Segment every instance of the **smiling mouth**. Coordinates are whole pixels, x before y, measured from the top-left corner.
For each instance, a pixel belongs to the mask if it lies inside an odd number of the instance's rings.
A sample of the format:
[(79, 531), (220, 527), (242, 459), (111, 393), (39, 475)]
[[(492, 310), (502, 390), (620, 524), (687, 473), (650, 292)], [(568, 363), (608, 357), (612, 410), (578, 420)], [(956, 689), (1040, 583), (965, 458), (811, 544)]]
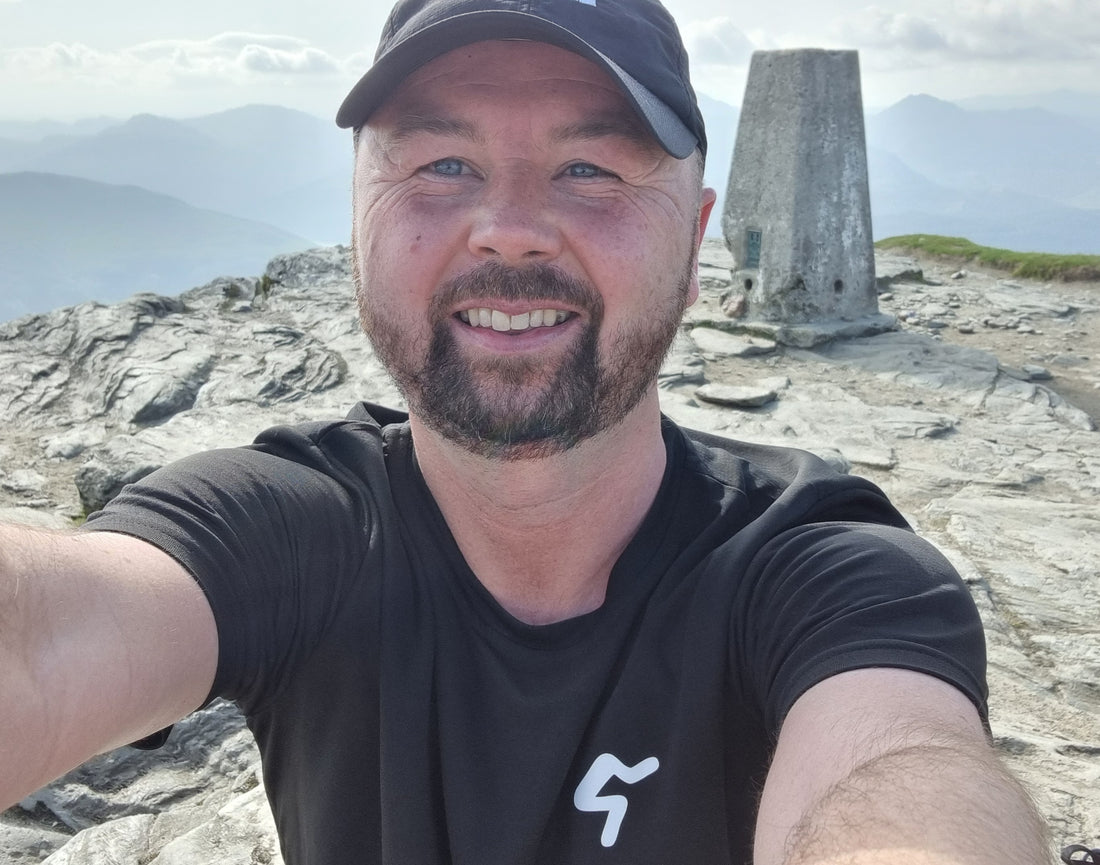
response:
[(472, 327), (490, 328), (498, 332), (522, 333), (539, 327), (552, 327), (562, 324), (571, 317), (572, 313), (563, 310), (549, 309), (538, 309), (517, 315), (510, 315), (502, 311), (489, 308), (471, 308), (457, 312), (457, 317), (466, 324)]

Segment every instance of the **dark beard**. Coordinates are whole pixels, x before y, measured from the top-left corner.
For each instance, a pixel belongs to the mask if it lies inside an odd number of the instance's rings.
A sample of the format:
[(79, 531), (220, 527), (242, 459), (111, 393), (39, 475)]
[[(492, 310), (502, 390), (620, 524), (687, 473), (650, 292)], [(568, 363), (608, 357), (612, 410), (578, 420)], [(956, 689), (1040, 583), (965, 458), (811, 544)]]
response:
[[(429, 309), (433, 328), (426, 358), (419, 366), (410, 356), (409, 339), (376, 315), (364, 314), (364, 325), (380, 360), (391, 373), (413, 411), (425, 425), (478, 456), (507, 460), (538, 458), (559, 453), (621, 422), (642, 400), (652, 384), (674, 336), (686, 302), (687, 277), (671, 304), (632, 332), (615, 334), (606, 364), (599, 358), (599, 333), (604, 314), (602, 297), (590, 286), (549, 265), (536, 265), (517, 270), (491, 261), (444, 284)], [(544, 362), (529, 357), (507, 358), (470, 362), (459, 350), (446, 312), (471, 299), (531, 302), (541, 308), (563, 305), (584, 312), (585, 327), (553, 376), (540, 386), (545, 374)]]

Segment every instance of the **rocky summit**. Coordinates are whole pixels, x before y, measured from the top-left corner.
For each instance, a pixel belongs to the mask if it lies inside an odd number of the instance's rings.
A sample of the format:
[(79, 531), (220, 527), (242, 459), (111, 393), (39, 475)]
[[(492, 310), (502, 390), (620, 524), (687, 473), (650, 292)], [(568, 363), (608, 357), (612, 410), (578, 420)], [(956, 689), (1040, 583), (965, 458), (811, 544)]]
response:
[[(719, 242), (707, 240), (700, 259), (702, 291), (660, 375), (664, 410), (684, 425), (736, 438), (809, 449), (840, 469), (867, 476), (885, 489), (921, 533), (939, 546), (964, 574), (984, 616), (990, 652), (991, 726), (997, 746), (1032, 791), (1051, 826), (1055, 845), (1100, 842), (1100, 432), (1100, 284), (1041, 284), (885, 255), (877, 259), (880, 310), (898, 321), (890, 332), (805, 348), (782, 344), (730, 317), (730, 258)], [(200, 449), (246, 443), (265, 426), (341, 415), (358, 400), (400, 405), (399, 395), (359, 332), (346, 248), (328, 248), (274, 259), (260, 278), (222, 279), (174, 298), (141, 294), (112, 307), (88, 303), (0, 325), (0, 519), (64, 528), (109, 500), (123, 485), (176, 458)], [(149, 753), (125, 749), (95, 759), (0, 815), (0, 862), (193, 864), (281, 863), (254, 747), (234, 707), (217, 703), (177, 725), (165, 748)]]

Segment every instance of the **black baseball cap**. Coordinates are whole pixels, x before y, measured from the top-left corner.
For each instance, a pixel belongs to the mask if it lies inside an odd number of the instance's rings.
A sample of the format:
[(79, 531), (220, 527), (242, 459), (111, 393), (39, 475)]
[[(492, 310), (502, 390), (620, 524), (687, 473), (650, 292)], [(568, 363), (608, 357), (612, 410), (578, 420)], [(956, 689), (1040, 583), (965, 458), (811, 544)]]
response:
[(360, 127), (409, 74), (438, 56), (470, 43), (491, 40), (524, 39), (552, 44), (571, 51), (596, 63), (615, 80), (654, 136), (668, 153), (683, 160), (697, 148), (707, 152), (704, 124), (689, 77), (688, 58), (674, 20), (658, 0), (398, 0), (384, 28), (373, 65), (348, 94), (335, 119), (340, 128)]

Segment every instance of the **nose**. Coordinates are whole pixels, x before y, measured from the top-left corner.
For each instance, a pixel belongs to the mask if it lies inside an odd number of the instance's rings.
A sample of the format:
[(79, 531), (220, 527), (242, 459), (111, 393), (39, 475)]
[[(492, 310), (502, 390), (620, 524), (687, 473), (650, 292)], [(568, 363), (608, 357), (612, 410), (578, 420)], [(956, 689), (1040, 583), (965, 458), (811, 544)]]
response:
[(540, 181), (535, 171), (524, 168), (516, 168), (501, 173), (486, 182), (475, 213), (469, 236), (469, 249), (477, 257), (497, 260), (505, 264), (519, 265), (551, 260), (561, 254), (562, 236), (550, 205), (550, 180)]

